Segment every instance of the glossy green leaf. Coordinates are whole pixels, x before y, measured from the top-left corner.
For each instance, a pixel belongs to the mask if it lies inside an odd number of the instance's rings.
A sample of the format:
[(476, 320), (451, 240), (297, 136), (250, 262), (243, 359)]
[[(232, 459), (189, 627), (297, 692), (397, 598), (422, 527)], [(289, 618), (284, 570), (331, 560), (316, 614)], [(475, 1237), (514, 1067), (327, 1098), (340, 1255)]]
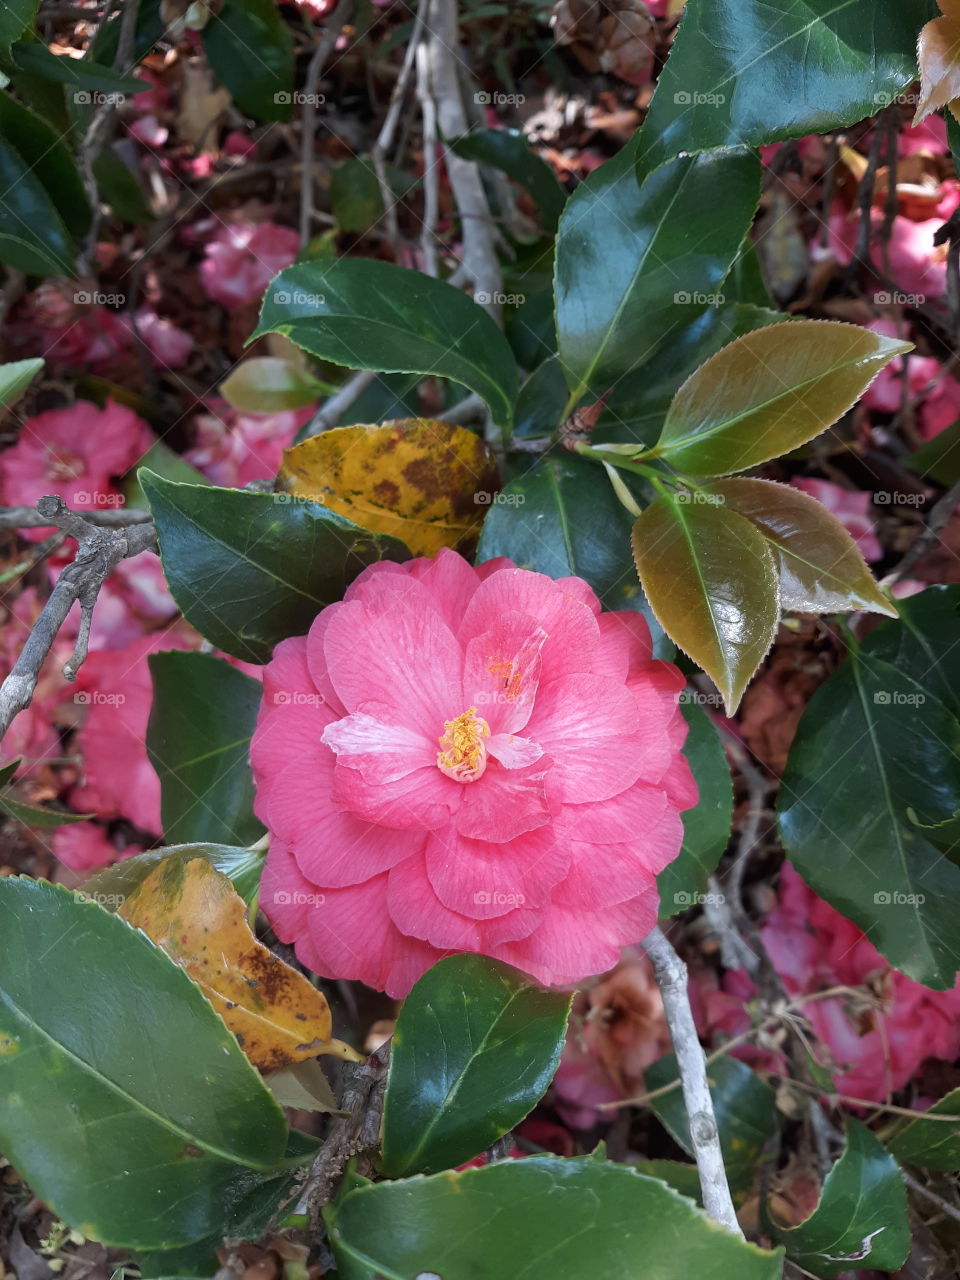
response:
[(925, 443), (917, 450), (905, 459), (906, 465), (923, 476), (929, 477), (947, 488), (960, 481), (960, 418)]
[(340, 1280), (539, 1280), (554, 1276), (569, 1280), (629, 1280), (684, 1277), (718, 1280), (779, 1280), (780, 1257), (737, 1238), (659, 1180), (644, 1177), (624, 1165), (586, 1157), (571, 1159), (540, 1156), (498, 1162), (487, 1167), (358, 1188), (325, 1212)]
[(633, 527), (632, 541), (635, 562), (646, 597), (663, 630), (714, 680), (731, 715), (748, 683), (771, 646), (780, 617), (778, 571), (768, 543), (749, 521), (711, 501), (699, 501), (700, 493), (682, 493), (671, 499), (662, 497), (645, 509)]
[(225, 0), (224, 5), (208, 21), (201, 34), (204, 49), (217, 78), (229, 91), (238, 109), (258, 121), (287, 121), (292, 115), (294, 74), (294, 56), (292, 32), (272, 0)]
[[(887, 1148), (896, 1159), (904, 1163), (944, 1172), (960, 1171), (960, 1120), (955, 1124), (940, 1120), (916, 1120), (911, 1121), (885, 1142)], [(960, 1089), (954, 1089), (928, 1109), (930, 1115), (960, 1116)]]
[[(773, 1090), (744, 1064), (730, 1057), (722, 1057), (708, 1065), (708, 1079), (725, 1166), (732, 1191), (739, 1193), (747, 1190), (752, 1184), (766, 1144), (774, 1138), (780, 1128)], [(653, 1111), (683, 1149), (692, 1155), (693, 1151), (682, 1090), (678, 1087), (649, 1101)], [(644, 1085), (651, 1092), (677, 1080), (676, 1058), (671, 1054), (659, 1059), (644, 1071)]]
[(516, 368), (506, 340), (490, 316), (467, 296), (445, 282), (376, 260), (353, 258), (296, 265), (280, 273), (268, 286), (255, 336), (279, 331), (311, 354), (350, 368), (406, 373), (433, 374), (460, 382), (485, 400), (498, 423), (509, 423), (516, 394)]
[(95, 105), (94, 94), (111, 95), (131, 96), (154, 88), (151, 84), (141, 78), (115, 70), (110, 66), (83, 59), (56, 55), (42, 42), (17, 42), (12, 47), (12, 57), (17, 67), (30, 74), (66, 86), (73, 91), (73, 101), (78, 105)]
[[(479, 1154), (519, 1123), (543, 1096), (557, 1068), (564, 1042), (571, 995), (543, 990), (515, 969), (483, 956), (461, 955), (441, 960), (417, 981), (402, 1007), (393, 1038), (383, 1122), (383, 1172), (390, 1178), (454, 1167)], [(490, 894), (510, 893), (509, 885), (491, 884)]]
[(560, 355), (573, 396), (589, 390), (601, 395), (667, 345), (673, 335), (718, 299), (724, 279), (750, 226), (759, 198), (760, 168), (755, 154), (740, 150), (678, 160), (656, 171), (641, 187), (635, 174), (636, 142), (590, 176), (570, 199), (560, 223), (556, 249), (556, 316)]
[(739, 338), (719, 351), (686, 380), (672, 401), (657, 446), (657, 454), (677, 470), (691, 475), (718, 476), (746, 469), (797, 448), (837, 421), (855, 403), (889, 361), (912, 346), (875, 333), (860, 326), (820, 320), (798, 320), (786, 325), (770, 325)]
[(900, 623), (886, 623), (871, 633), (864, 648), (871, 658), (882, 659), (923, 685), (960, 719), (960, 647), (956, 643), (960, 628), (960, 586), (937, 585), (897, 602)]
[(698, 1172), (695, 1165), (664, 1159), (640, 1159), (630, 1161), (630, 1166), (642, 1175), (659, 1179), (682, 1195), (698, 1204), (702, 1203), (702, 1194)]
[(872, 0), (697, 0), (686, 7), (673, 48), (661, 74), (644, 126), (640, 160), (647, 171), (679, 153), (746, 144), (751, 146), (838, 129), (869, 117), (891, 102), (917, 77), (916, 42), (921, 26), (938, 12), (933, 0), (902, 0), (879, 11)]
[(33, 19), (39, 6), (39, 0), (6, 0), (0, 11), (0, 51), (8, 53), (12, 44), (19, 39)]
[(788, 485), (753, 478), (731, 477), (709, 484), (706, 491), (721, 498), (727, 508), (751, 521), (768, 541), (779, 568), (781, 605), (784, 610), (824, 613), (863, 609), (896, 617), (896, 609), (880, 590), (854, 540), (836, 518), (811, 496)]
[(24, 158), (8, 142), (0, 141), (0, 261), (26, 273), (41, 275), (73, 275), (75, 250), (73, 242), (45, 188)]
[(18, 401), (32, 381), (43, 367), (44, 362), (42, 358), (33, 358), (0, 364), (0, 409), (10, 408)]
[(555, 230), (566, 201), (566, 194), (552, 169), (530, 146), (522, 130), (486, 128), (477, 130), (452, 142), (452, 150), (465, 158), (499, 169), (525, 189), (543, 215), (543, 221), (548, 230)]
[(11, 790), (0, 791), (0, 816), (10, 817), (28, 827), (35, 828), (49, 828), (83, 821), (91, 816), (90, 814), (79, 814), (63, 809), (37, 806), (23, 802)]
[(253, 813), (253, 784), (248, 757), (250, 740), (258, 713), (262, 690), (260, 683), (215, 655), (186, 651), (167, 651), (148, 656), (153, 685), (153, 701), (146, 736), (147, 753), (160, 779), (162, 828), (170, 844), (200, 842), (245, 845), (260, 839), (265, 830)]
[[(873, 656), (873, 637), (815, 693), (801, 719), (786, 768), (779, 800), (780, 831), (791, 862), (819, 895), (863, 929), (888, 962), (920, 983), (939, 989), (953, 986), (960, 961), (960, 870), (919, 825), (946, 821), (960, 808), (960, 723), (925, 683), (912, 679), (904, 664), (896, 667)], [(891, 621), (878, 632), (905, 626)]]
[(552, 436), (561, 424), (567, 399), (567, 388), (560, 362), (557, 357), (551, 357), (538, 366), (521, 385), (517, 400), (513, 435), (518, 438)]
[(254, 902), (257, 896), (266, 854), (255, 849), (205, 843), (189, 843), (151, 850), (117, 862), (98, 872), (84, 882), (82, 892), (107, 910), (116, 910), (127, 897), (134, 892), (162, 860), (175, 859), (185, 862), (203, 856), (219, 871), (230, 879), (238, 893), (250, 904)]
[[(357, 156), (349, 159), (337, 166), (330, 177), (330, 203), (339, 230), (354, 233), (362, 232), (374, 226), (384, 213), (383, 198), (376, 172), (370, 158)], [(387, 165), (385, 169), (386, 180), (395, 199), (401, 199), (416, 181), (394, 166)]]
[(21, 104), (9, 92), (0, 92), (0, 137), (19, 153), (44, 188), (70, 234), (82, 236), (89, 225), (91, 212), (79, 172), (69, 151), (61, 140), (58, 132), (42, 117)]
[(694, 905), (707, 888), (708, 877), (715, 869), (729, 842), (733, 812), (733, 782), (719, 734), (703, 706), (693, 699), (697, 696), (686, 691), (681, 696), (681, 708), (688, 725), (688, 734), (683, 750), (698, 785), (698, 805), (682, 814), (684, 835), (680, 853), (657, 877), (660, 896), (660, 917), (667, 918)]
[(265, 1179), (281, 1172), (287, 1133), (282, 1113), (224, 1024), (186, 974), (147, 939), (117, 916), (63, 888), (20, 877), (0, 881), (0, 1086), (5, 1102), (0, 1114), (0, 1147), (33, 1189), (66, 1223), (90, 1238), (121, 1247), (163, 1248), (186, 1244), (222, 1230), (233, 1206)]
[(819, 1204), (811, 1216), (794, 1228), (778, 1230), (777, 1237), (786, 1247), (787, 1257), (805, 1271), (817, 1277), (836, 1278), (855, 1270), (894, 1272), (906, 1261), (911, 1237), (903, 1178), (897, 1162), (867, 1128), (856, 1120), (848, 1119), (845, 1150), (825, 1179)]
[(324, 507), (283, 494), (265, 494), (169, 482), (142, 468), (139, 475), (155, 520), (166, 579), (177, 604), (194, 627), (221, 650), (250, 662), (268, 662), (275, 644), (288, 636), (305, 634), (319, 610), (341, 597), (352, 579), (369, 564), (381, 559), (408, 560), (407, 547), (391, 537), (371, 534)]

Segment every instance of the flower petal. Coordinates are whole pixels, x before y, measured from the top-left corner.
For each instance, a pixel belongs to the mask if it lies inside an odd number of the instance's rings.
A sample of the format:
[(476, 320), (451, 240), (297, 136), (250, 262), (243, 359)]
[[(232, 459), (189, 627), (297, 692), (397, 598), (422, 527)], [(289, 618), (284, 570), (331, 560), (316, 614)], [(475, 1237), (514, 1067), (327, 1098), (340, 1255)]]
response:
[(456, 816), (457, 831), (465, 837), (499, 844), (507, 842), (550, 821), (551, 811), (543, 781), (553, 763), (545, 756), (536, 763), (522, 768), (508, 770), (495, 761), (489, 763), (486, 772), (477, 783), (464, 784), (462, 801)]

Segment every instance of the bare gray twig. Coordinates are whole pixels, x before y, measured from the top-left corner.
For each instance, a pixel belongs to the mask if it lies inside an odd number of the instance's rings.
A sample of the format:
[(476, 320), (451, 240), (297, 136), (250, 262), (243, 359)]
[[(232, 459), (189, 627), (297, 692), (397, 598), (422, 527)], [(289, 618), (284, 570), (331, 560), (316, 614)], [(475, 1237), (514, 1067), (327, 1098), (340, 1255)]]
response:
[(302, 439), (330, 429), (337, 425), (341, 416), (349, 409), (367, 387), (379, 376), (375, 371), (361, 370), (352, 375), (338, 391), (327, 399), (309, 422), (303, 432)]
[(301, 125), (301, 182), (299, 227), (301, 244), (305, 245), (310, 239), (315, 215), (312, 170), (314, 154), (319, 86), (323, 70), (342, 28), (349, 20), (353, 10), (353, 0), (341, 0), (327, 20), (327, 25), (322, 37), (317, 43), (311, 55), (306, 74), (303, 92), (303, 109)]

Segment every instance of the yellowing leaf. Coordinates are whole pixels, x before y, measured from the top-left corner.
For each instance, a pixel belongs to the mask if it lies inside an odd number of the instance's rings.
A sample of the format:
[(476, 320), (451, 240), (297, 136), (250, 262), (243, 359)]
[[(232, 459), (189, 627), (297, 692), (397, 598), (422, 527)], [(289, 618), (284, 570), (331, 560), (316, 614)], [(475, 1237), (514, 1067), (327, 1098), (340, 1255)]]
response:
[(960, 0), (938, 0), (943, 16), (929, 22), (922, 28), (918, 40), (918, 56), (921, 80), (920, 94), (913, 124), (917, 125), (939, 108), (952, 104), (960, 95)]
[(124, 902), (118, 913), (162, 948), (199, 986), (235, 1036), (252, 1064), (267, 1072), (326, 1053), (353, 1059), (359, 1055), (340, 1041), (331, 1039), (332, 1019), (326, 999), (303, 976), (277, 958), (253, 936), (246, 919), (246, 905), (227, 878), (202, 856), (189, 860), (173, 859), (162, 861)]
[(280, 357), (262, 356), (242, 361), (219, 387), (220, 394), (235, 408), (244, 413), (273, 413), (301, 408), (316, 402), (321, 395), (329, 392), (331, 387), (315, 379), (295, 363)]
[(277, 486), (299, 497), (312, 498), (372, 532), (399, 537), (415, 555), (434, 555), (443, 547), (462, 549), (476, 538), (494, 492), (500, 487), (494, 455), (478, 436), (464, 428), (437, 420), (419, 418), (394, 421), (382, 426), (353, 426), (335, 429), (310, 438), (285, 451)]

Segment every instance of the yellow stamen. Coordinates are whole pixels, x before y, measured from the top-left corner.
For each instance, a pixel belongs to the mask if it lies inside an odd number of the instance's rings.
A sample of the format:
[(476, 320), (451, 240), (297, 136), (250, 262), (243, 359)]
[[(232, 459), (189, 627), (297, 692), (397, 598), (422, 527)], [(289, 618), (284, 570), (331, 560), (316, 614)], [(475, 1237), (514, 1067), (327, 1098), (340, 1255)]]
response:
[(437, 757), (437, 764), (443, 774), (459, 782), (473, 782), (480, 778), (486, 769), (487, 755), (484, 739), (490, 736), (489, 724), (476, 714), (477, 707), (473, 706), (459, 716), (444, 724), (444, 734), (438, 739), (441, 749)]

